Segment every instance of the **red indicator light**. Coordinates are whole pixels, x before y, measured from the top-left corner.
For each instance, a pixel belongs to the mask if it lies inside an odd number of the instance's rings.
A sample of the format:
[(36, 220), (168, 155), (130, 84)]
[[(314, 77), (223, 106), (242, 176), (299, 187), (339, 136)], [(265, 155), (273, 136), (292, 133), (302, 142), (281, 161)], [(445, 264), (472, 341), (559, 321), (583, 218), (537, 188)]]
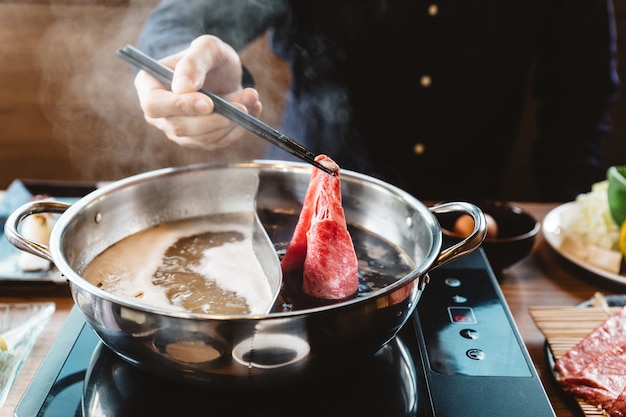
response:
[(473, 310), (469, 307), (448, 307), (448, 311), (451, 322), (456, 323), (471, 324), (477, 322)]

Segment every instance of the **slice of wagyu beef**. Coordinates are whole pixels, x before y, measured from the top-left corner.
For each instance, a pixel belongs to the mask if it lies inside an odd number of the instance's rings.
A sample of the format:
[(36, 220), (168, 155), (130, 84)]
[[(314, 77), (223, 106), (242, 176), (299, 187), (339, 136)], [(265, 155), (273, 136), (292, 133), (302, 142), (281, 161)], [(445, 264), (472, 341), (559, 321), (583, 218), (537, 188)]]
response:
[(299, 270), (303, 271), (302, 291), (309, 296), (324, 300), (342, 300), (356, 295), (358, 291), (358, 262), (352, 239), (348, 231), (342, 203), (339, 167), (332, 159), (325, 155), (318, 155), (315, 160), (332, 170), (337, 175), (333, 176), (317, 168), (313, 170), (304, 200), (302, 209), (292, 237), (281, 263), (283, 273)]

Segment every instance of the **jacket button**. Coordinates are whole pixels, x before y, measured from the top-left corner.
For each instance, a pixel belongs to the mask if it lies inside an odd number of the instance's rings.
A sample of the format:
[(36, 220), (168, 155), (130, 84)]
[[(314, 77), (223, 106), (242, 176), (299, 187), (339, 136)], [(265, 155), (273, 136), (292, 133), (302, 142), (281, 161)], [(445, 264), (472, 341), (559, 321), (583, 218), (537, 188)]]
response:
[(425, 150), (425, 145), (422, 143), (416, 143), (415, 145), (414, 143), (413, 150), (414, 154), (419, 155), (420, 155), (424, 154)]

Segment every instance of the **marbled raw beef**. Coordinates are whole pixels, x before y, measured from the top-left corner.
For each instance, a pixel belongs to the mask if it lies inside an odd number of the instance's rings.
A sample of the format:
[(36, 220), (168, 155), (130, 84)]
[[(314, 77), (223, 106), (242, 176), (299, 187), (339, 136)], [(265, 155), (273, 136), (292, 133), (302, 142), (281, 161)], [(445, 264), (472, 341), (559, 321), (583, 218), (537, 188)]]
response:
[(556, 362), (555, 368), (559, 373), (559, 382), (564, 390), (573, 394), (591, 404), (601, 407), (613, 417), (626, 417), (626, 307), (609, 317), (605, 322), (572, 348)]
[(319, 169), (313, 170), (301, 213), (292, 238), (281, 263), (283, 272), (303, 270), (303, 281), (302, 288), (305, 294), (319, 299), (334, 300), (344, 299), (355, 295), (358, 290), (358, 262), (351, 237), (348, 231), (342, 203), (339, 167), (332, 159), (325, 155), (318, 155), (316, 161), (333, 170), (337, 175), (332, 176)]

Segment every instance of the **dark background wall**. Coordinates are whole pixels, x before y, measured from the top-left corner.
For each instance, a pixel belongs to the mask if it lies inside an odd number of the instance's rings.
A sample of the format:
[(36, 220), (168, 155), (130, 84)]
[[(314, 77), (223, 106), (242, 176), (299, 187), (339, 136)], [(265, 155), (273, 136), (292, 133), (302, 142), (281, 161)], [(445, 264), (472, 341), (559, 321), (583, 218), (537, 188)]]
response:
[[(607, 151), (607, 160), (610, 165), (626, 165), (626, 0), (613, 0), (616, 14), (616, 21), (618, 41), (618, 71), (622, 84), (622, 93), (612, 110), (612, 115), (614, 127), (614, 131), (609, 140)], [(535, 192), (533, 188), (533, 179), (528, 172), (530, 144), (534, 138), (535, 132), (534, 116), (535, 106), (531, 96), (529, 97), (523, 124), (521, 130), (516, 152), (511, 164), (507, 178), (507, 199), (522, 201), (532, 201), (535, 197)]]

